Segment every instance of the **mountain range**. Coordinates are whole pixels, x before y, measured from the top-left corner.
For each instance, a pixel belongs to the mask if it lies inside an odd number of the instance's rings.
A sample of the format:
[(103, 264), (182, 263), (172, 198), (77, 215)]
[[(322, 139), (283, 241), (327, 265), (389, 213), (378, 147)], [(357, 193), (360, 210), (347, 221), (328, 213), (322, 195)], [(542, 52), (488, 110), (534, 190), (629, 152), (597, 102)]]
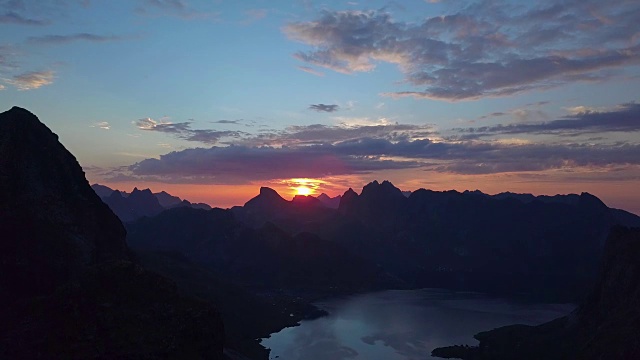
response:
[(94, 184), (90, 186), (112, 210), (118, 216), (122, 222), (130, 222), (146, 216), (154, 216), (165, 210), (176, 207), (188, 207), (209, 210), (212, 208), (208, 205), (203, 203), (192, 203), (187, 200), (183, 200), (164, 191), (153, 193), (148, 189), (140, 190), (136, 188), (130, 193), (112, 189), (106, 186), (98, 184)]
[(408, 196), (388, 181), (374, 181), (364, 186), (360, 194), (350, 189), (342, 195), (337, 210), (324, 206), (322, 202), (299, 196), (290, 201), (283, 199), (273, 189), (262, 188), (259, 194), (241, 207), (230, 209), (237, 220), (247, 226), (258, 228), (269, 222), (291, 234), (310, 233), (322, 239), (338, 244), (351, 252), (378, 265), (392, 277), (399, 279), (408, 287), (441, 287), (453, 289), (500, 293), (511, 295), (520, 294), (545, 300), (562, 301), (576, 301), (582, 298), (595, 278), (604, 243), (610, 228), (615, 225), (640, 226), (640, 217), (622, 210), (609, 208), (596, 197), (588, 193), (550, 196), (504, 193), (492, 196), (476, 191), (471, 192), (416, 190)]

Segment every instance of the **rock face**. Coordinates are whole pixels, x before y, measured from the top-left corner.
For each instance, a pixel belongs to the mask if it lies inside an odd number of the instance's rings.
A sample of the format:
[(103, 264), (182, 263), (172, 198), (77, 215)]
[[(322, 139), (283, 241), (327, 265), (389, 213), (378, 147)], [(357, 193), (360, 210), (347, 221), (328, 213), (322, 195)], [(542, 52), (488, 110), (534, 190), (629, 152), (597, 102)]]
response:
[(76, 159), (58, 142), (58, 138), (29, 111), (15, 107), (0, 116), (0, 358), (160, 358), (177, 357), (222, 359), (223, 327), (216, 310), (207, 304), (180, 296), (171, 281), (145, 270), (132, 261), (125, 239), (126, 233), (121, 222), (90, 187)]
[(636, 359), (640, 358), (640, 228), (629, 229), (619, 227), (613, 229), (606, 244), (600, 273), (595, 287), (586, 300), (577, 310), (575, 314), (576, 319), (571, 321), (569, 325), (580, 330), (585, 341), (584, 345), (580, 350), (580, 358), (603, 359), (603, 358)]
[(640, 228), (614, 227), (608, 237), (596, 285), (579, 307), (569, 315), (538, 326), (513, 325), (481, 333), (475, 336), (480, 342), (478, 347), (470, 347), (455, 346), (435, 349), (432, 355), (449, 358), (475, 359), (479, 360), (534, 359), (640, 359)]
[(90, 187), (81, 168), (74, 157), (58, 142), (58, 138), (32, 114), (26, 110), (15, 107), (0, 115), (0, 232), (5, 240), (0, 245), (2, 287), (13, 288), (12, 296), (48, 294), (63, 282), (78, 275), (78, 271), (84, 266), (108, 260), (128, 260), (128, 251), (125, 241), (125, 230), (120, 221), (100, 199)]

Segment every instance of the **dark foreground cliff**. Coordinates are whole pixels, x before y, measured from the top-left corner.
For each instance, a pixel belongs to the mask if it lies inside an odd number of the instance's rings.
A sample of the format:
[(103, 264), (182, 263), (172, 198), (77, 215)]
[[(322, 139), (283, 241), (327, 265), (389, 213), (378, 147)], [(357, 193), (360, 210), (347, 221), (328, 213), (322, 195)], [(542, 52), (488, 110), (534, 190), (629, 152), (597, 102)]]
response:
[(125, 241), (125, 231), (120, 221), (92, 190), (75, 158), (58, 142), (58, 138), (29, 111), (15, 107), (0, 114), (0, 358), (81, 358), (85, 359), (114, 358), (190, 358), (222, 359), (224, 333), (222, 321), (215, 308), (202, 301), (181, 296), (172, 281), (146, 270), (133, 261)]
[(455, 346), (435, 349), (432, 355), (445, 358), (457, 358), (473, 360), (542, 359), (640, 359), (640, 228), (629, 228), (617, 227), (612, 229), (605, 246), (600, 272), (596, 284), (588, 296), (576, 310), (569, 315), (538, 326), (512, 325), (481, 333), (474, 337), (480, 341), (479, 347)]

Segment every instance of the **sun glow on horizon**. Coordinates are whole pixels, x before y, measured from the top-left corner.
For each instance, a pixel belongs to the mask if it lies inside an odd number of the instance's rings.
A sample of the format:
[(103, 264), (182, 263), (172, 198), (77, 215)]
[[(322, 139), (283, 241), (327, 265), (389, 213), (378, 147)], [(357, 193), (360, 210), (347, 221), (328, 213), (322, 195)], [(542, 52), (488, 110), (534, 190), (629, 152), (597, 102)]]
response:
[(282, 183), (287, 185), (288, 189), (289, 189), (288, 194), (292, 197), (299, 195), (306, 196), (314, 196), (318, 194), (321, 186), (324, 182), (323, 180), (308, 178), (293, 178), (291, 179), (283, 180)]
[(299, 186), (293, 189), (296, 191), (296, 195), (301, 195), (306, 196), (311, 195), (313, 190), (310, 188), (306, 186)]

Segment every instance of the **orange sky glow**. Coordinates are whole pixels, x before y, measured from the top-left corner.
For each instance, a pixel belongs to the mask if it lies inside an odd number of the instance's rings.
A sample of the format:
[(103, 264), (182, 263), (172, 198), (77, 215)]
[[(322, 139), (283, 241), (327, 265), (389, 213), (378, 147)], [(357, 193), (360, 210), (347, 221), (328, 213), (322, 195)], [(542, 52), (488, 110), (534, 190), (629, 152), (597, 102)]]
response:
[(438, 191), (455, 190), (459, 191), (472, 190), (479, 190), (488, 194), (495, 194), (503, 192), (531, 193), (535, 195), (549, 195), (588, 192), (600, 198), (607, 206), (626, 210), (640, 215), (640, 205), (629, 195), (637, 191), (638, 181), (611, 181), (604, 183), (596, 181), (574, 180), (564, 179), (561, 174), (547, 173), (548, 178), (545, 182), (540, 173), (532, 174), (532, 178), (528, 179), (525, 173), (510, 173), (483, 175), (458, 175), (419, 171), (411, 172), (404, 171), (385, 171), (372, 174), (343, 176), (323, 179), (298, 178), (267, 181), (263, 183), (253, 183), (237, 185), (175, 184), (152, 182), (141, 183), (125, 182), (110, 183), (106, 182), (98, 182), (112, 188), (129, 192), (136, 186), (140, 189), (149, 188), (154, 192), (164, 191), (192, 202), (203, 202), (215, 207), (227, 208), (243, 204), (258, 194), (260, 186), (266, 186), (274, 189), (285, 199), (290, 200), (296, 195), (304, 195), (300, 191), (309, 191), (308, 195), (319, 196), (322, 192), (332, 197), (343, 194), (350, 187), (359, 193), (364, 185), (374, 180), (388, 180), (403, 191), (412, 191), (422, 188)]

